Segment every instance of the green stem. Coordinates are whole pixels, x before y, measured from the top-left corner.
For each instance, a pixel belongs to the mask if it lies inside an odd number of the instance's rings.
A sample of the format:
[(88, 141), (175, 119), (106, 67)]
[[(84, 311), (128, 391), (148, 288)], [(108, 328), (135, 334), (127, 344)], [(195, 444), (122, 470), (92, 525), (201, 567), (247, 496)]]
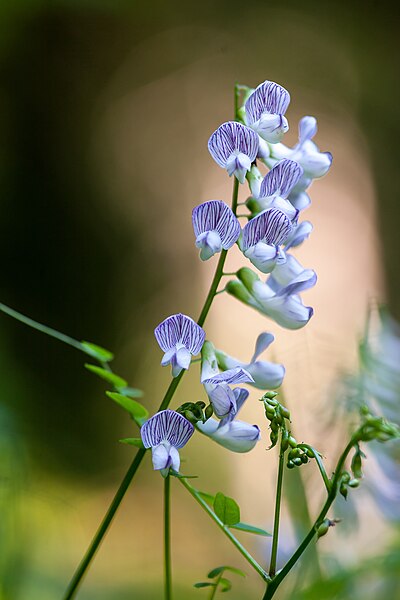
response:
[(282, 432), (281, 434), (281, 439), (279, 457), (277, 484), (275, 506), (275, 510), (273, 534), (270, 565), (269, 574), (271, 578), (275, 577), (278, 546), (279, 534), (280, 513), (281, 507), (282, 490), (284, 467), (284, 452), (282, 441)]
[(172, 585), (171, 562), (171, 551), (170, 528), (170, 475), (167, 475), (164, 482), (164, 541), (165, 573), (165, 595), (164, 593), (165, 600), (172, 600)]
[(118, 490), (115, 495), (111, 504), (93, 539), (91, 544), (78, 567), (71, 580), (64, 596), (64, 600), (70, 600), (74, 595), (103, 538), (107, 531), (128, 487), (140, 464), (146, 451), (145, 449), (140, 449), (137, 453)]
[(214, 587), (212, 589), (211, 594), (209, 598), (209, 600), (214, 600), (215, 596), (216, 596), (217, 590), (223, 575), (224, 571), (221, 571), (221, 572), (216, 580)]
[[(72, 578), (66, 593), (64, 600), (69, 600), (73, 597), (92, 560), (107, 531), (113, 517), (117, 509), (145, 454), (145, 450), (139, 450), (127, 472), (101, 525), (94, 537), (85, 555)], [(197, 322), (201, 326), (203, 325), (209, 312), (222, 275), (227, 253), (227, 250), (222, 250), (212, 282), (203, 307)], [(164, 410), (168, 407), (177, 388), (185, 372), (181, 371), (179, 375), (172, 380), (158, 409), (158, 411)], [(232, 199), (232, 211), (236, 213), (238, 197), (239, 183), (235, 177), (234, 180)]]
[(233, 544), (252, 567), (254, 568), (264, 581), (270, 581), (270, 577), (265, 571), (244, 547), (237, 539), (226, 525), (222, 522), (195, 488), (183, 477), (179, 477), (178, 479), (205, 511), (212, 519)]
[(328, 494), (330, 493), (331, 483), (324, 467), (323, 462), (319, 453), (316, 449), (311, 446), (307, 444), (298, 444), (298, 447), (307, 449), (311, 451), (317, 463), (320, 473), (325, 485)]
[(339, 482), (344, 464), (350, 451), (354, 445), (356, 438), (353, 436), (340, 457), (336, 467), (335, 472), (330, 483), (330, 491), (327, 499), (321, 511), (309, 532), (306, 536), (303, 541), (283, 568), (274, 578), (269, 584), (262, 600), (270, 600), (275, 593), (278, 587), (299, 559), (310, 543), (316, 534), (319, 527), (323, 522), (327, 513), (335, 499), (337, 494)]
[(71, 337), (35, 321), (0, 302), (0, 310), (10, 316), (28, 326), (58, 340), (83, 352), (90, 355), (81, 342)]

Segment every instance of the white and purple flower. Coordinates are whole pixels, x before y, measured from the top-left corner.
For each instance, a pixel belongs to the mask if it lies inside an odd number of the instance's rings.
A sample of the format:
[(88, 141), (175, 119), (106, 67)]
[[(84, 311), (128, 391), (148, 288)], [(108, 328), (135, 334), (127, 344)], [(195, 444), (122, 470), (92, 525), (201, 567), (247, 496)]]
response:
[(160, 470), (162, 475), (166, 478), (170, 468), (179, 473), (180, 463), (180, 458), (178, 450), (184, 446), (194, 433), (194, 427), (184, 416), (173, 410), (167, 409), (157, 413), (144, 423), (140, 431), (143, 444), (145, 448), (152, 448), (152, 460), (154, 470)]
[(282, 210), (293, 222), (297, 217), (299, 212), (287, 199), (290, 193), (302, 177), (303, 173), (303, 168), (295, 161), (288, 159), (283, 159), (274, 166), (261, 181), (259, 189), (255, 196), (255, 199), (252, 198), (252, 212), (260, 212), (269, 208), (276, 208)]
[(208, 148), (213, 159), (223, 168), (227, 170), (229, 177), (233, 175), (242, 183), (244, 183), (245, 177), (257, 155), (259, 143), (259, 139), (257, 135), (253, 130), (238, 122), (230, 121), (221, 125), (210, 137), (208, 143)]
[(256, 341), (254, 353), (249, 363), (246, 363), (228, 355), (223, 351), (216, 349), (215, 352), (219, 367), (224, 370), (233, 369), (240, 367), (250, 374), (253, 380), (250, 384), (259, 389), (267, 390), (276, 389), (281, 386), (285, 373), (285, 368), (283, 365), (274, 363), (267, 361), (260, 361), (256, 359), (268, 348), (275, 338), (271, 333), (264, 332), (259, 335)]
[(154, 332), (158, 344), (165, 353), (161, 362), (162, 367), (171, 364), (172, 368), (172, 376), (177, 377), (183, 369), (188, 369), (191, 361), (191, 355), (195, 355), (199, 353), (203, 345), (205, 338), (205, 333), (203, 329), (188, 316), (178, 313), (167, 318), (157, 326)]
[[(248, 391), (242, 388), (237, 388), (233, 389), (229, 386), (242, 383), (253, 383), (254, 381), (251, 375), (244, 369), (240, 367), (236, 367), (206, 378), (202, 378), (202, 383), (204, 386), (214, 410), (215, 415), (219, 418), (225, 418), (229, 416), (232, 420), (237, 413), (240, 406), (248, 396)], [(205, 371), (203, 367), (202, 374)]]
[(290, 95), (288, 91), (278, 84), (271, 81), (265, 81), (259, 85), (249, 97), (245, 104), (246, 122), (248, 126), (255, 130), (262, 139), (272, 144), (278, 143), (289, 128), (288, 122), (285, 116), (284, 116), (290, 102)]
[(227, 250), (235, 244), (239, 237), (241, 232), (241, 228), (238, 220), (228, 205), (221, 201), (217, 200), (213, 200), (204, 203), (194, 208), (192, 212), (192, 219), (193, 227), (196, 238), (196, 245), (200, 250), (200, 258), (205, 261), (223, 249)]
[(227, 284), (227, 291), (243, 302), (269, 317), (284, 328), (295, 330), (304, 327), (309, 321), (313, 314), (313, 309), (303, 305), (299, 293), (314, 286), (317, 280), (316, 273), (310, 269), (304, 269), (293, 256), (287, 254), (287, 260), (285, 264), (277, 265), (274, 271), (267, 279), (265, 283), (260, 280), (257, 274), (247, 268), (240, 269), (237, 274), (239, 281), (232, 281)]
[(286, 242), (293, 230), (294, 226), (293, 222), (282, 210), (275, 208), (268, 208), (249, 221), (245, 226), (243, 230), (243, 235), (241, 243), (241, 248), (245, 256), (263, 273), (269, 273), (274, 269), (277, 264), (282, 263), (286, 261), (285, 255), (283, 251), (279, 246)]

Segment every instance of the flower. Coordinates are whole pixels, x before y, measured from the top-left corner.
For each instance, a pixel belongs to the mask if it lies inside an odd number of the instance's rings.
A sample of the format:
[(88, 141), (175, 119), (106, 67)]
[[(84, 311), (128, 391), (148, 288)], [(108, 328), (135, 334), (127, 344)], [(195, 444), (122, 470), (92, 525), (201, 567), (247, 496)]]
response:
[(167, 476), (170, 466), (175, 471), (179, 472), (180, 464), (180, 458), (178, 450), (186, 444), (194, 432), (194, 427), (187, 419), (177, 412), (173, 410), (167, 409), (157, 413), (144, 423), (140, 431), (143, 444), (145, 448), (152, 448), (152, 458), (154, 470), (160, 470), (163, 476)]
[(199, 353), (204, 342), (205, 336), (204, 330), (188, 316), (178, 313), (167, 318), (157, 326), (154, 332), (157, 341), (161, 348), (165, 353), (161, 362), (161, 366), (172, 365), (172, 376), (176, 378), (183, 369), (188, 369), (191, 361), (191, 355), (195, 355)]
[(226, 289), (230, 294), (268, 316), (283, 327), (294, 330), (305, 326), (313, 315), (313, 308), (304, 306), (298, 293), (314, 286), (317, 280), (316, 273), (312, 270), (303, 268), (293, 256), (287, 254), (287, 262), (276, 266), (275, 270), (267, 279), (265, 283), (260, 280), (257, 274), (247, 268), (240, 269), (237, 273), (238, 281), (232, 281), (228, 282)]
[(271, 333), (263, 332), (258, 337), (255, 346), (255, 351), (249, 363), (245, 363), (235, 358), (228, 355), (217, 348), (215, 352), (219, 367), (222, 369), (231, 369), (241, 367), (250, 374), (254, 381), (249, 383), (259, 389), (276, 389), (281, 385), (285, 374), (285, 369), (283, 365), (277, 364), (270, 362), (257, 360), (258, 356), (268, 348), (275, 338)]
[(213, 200), (204, 203), (194, 208), (192, 212), (192, 219), (193, 227), (196, 238), (196, 246), (201, 249), (199, 257), (203, 260), (207, 260), (216, 253), (220, 252), (222, 248), (226, 250), (233, 246), (239, 237), (241, 232), (241, 228), (238, 220), (228, 205), (221, 201), (217, 200)]
[(274, 166), (261, 181), (258, 193), (256, 192), (255, 199), (251, 197), (251, 205), (248, 207), (254, 212), (260, 212), (269, 208), (278, 208), (288, 216), (291, 221), (296, 219), (299, 211), (286, 199), (303, 175), (303, 169), (297, 162), (288, 159), (284, 159), (274, 165)]
[(280, 141), (289, 128), (288, 121), (284, 115), (290, 102), (290, 95), (286, 89), (276, 83), (269, 81), (265, 81), (259, 85), (249, 97), (245, 103), (246, 123), (256, 131), (262, 139), (270, 143), (274, 144)]
[(210, 137), (208, 143), (208, 148), (211, 155), (216, 162), (223, 168), (225, 168), (230, 176), (235, 175), (240, 183), (244, 183), (245, 177), (257, 155), (259, 140), (257, 134), (251, 129), (240, 123), (234, 121), (230, 121), (221, 125)]
[(247, 223), (243, 229), (242, 248), (243, 253), (258, 269), (264, 273), (269, 273), (275, 268), (276, 264), (284, 262), (286, 260), (284, 252), (278, 246), (284, 243), (288, 238), (294, 227), (292, 221), (282, 210), (275, 208), (268, 208), (256, 216)]
[[(230, 416), (218, 422), (216, 419), (210, 418), (205, 423), (197, 422), (196, 427), (199, 431), (212, 439), (219, 444), (232, 451), (242, 453), (250, 451), (260, 439), (260, 428), (256, 425), (252, 425), (242, 421), (236, 420)], [(240, 403), (238, 401), (238, 410), (247, 398), (249, 392), (243, 391), (247, 393), (242, 395)]]
[(214, 410), (215, 415), (220, 418), (228, 417), (232, 418), (238, 413), (238, 408), (248, 396), (248, 391), (242, 388), (231, 389), (230, 385), (242, 383), (253, 383), (253, 378), (245, 369), (238, 367), (214, 375), (205, 379), (202, 378), (202, 382), (209, 397)]

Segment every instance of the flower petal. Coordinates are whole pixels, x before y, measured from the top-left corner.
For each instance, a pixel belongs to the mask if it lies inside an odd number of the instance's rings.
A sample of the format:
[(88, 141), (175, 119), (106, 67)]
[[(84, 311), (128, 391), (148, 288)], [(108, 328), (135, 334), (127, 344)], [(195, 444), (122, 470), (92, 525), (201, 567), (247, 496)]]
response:
[(192, 214), (192, 221), (195, 235), (197, 239), (202, 234), (208, 232), (217, 232), (220, 238), (223, 249), (228, 249), (236, 242), (240, 235), (241, 229), (239, 222), (228, 205), (221, 201), (217, 200), (213, 200), (204, 203), (194, 208)]
[(220, 418), (225, 417), (229, 414), (231, 414), (233, 418), (237, 411), (236, 398), (232, 389), (225, 383), (217, 385), (207, 393), (214, 409), (215, 415)]
[(212, 377), (202, 381), (203, 384), (216, 384), (225, 383), (233, 385), (235, 384), (253, 382), (251, 375), (244, 369), (240, 367), (235, 367), (235, 368), (227, 370)]
[(221, 125), (210, 137), (208, 143), (208, 148), (210, 153), (213, 158), (221, 167), (226, 168), (229, 159), (231, 158), (232, 154), (237, 155), (241, 153), (248, 157), (251, 163), (255, 160), (258, 149), (258, 136), (253, 130), (235, 121), (229, 121)]
[(264, 113), (284, 115), (290, 102), (290, 94), (285, 88), (274, 82), (266, 80), (257, 87), (254, 92), (250, 95), (245, 104), (246, 118), (247, 124), (251, 125), (258, 121)]
[(167, 447), (162, 443), (152, 448), (152, 458), (153, 466), (154, 470), (160, 470), (168, 468), (170, 465), (170, 456)]
[(311, 116), (304, 116), (299, 122), (298, 130), (299, 132), (299, 143), (302, 144), (306, 141), (312, 139), (316, 135), (317, 131), (317, 121), (315, 117)]
[(286, 241), (285, 246), (285, 250), (298, 246), (306, 240), (310, 235), (313, 229), (313, 224), (309, 221), (303, 221), (294, 228), (289, 236)]
[(285, 368), (282, 364), (277, 364), (267, 361), (256, 361), (249, 364), (247, 367), (252, 376), (254, 381), (253, 386), (259, 389), (276, 389), (281, 386), (285, 373)]
[(253, 425), (240, 421), (234, 420), (224, 425), (215, 427), (216, 421), (213, 419), (209, 419), (205, 424), (198, 423), (196, 428), (219, 444), (232, 451), (242, 453), (250, 451), (255, 445), (260, 438), (260, 431), (257, 425)]
[(275, 267), (277, 263), (279, 256), (279, 250), (277, 246), (268, 245), (262, 242), (258, 242), (255, 246), (250, 247), (249, 249), (244, 252), (244, 254), (252, 263), (255, 266), (263, 273), (270, 273)]
[(143, 443), (146, 448), (154, 447), (165, 441), (166, 441), (176, 448), (180, 448), (184, 446), (193, 434), (194, 428), (192, 424), (184, 417), (175, 411), (168, 409), (157, 413), (144, 423), (140, 431)]
[(245, 226), (243, 230), (243, 238), (242, 243), (244, 251), (262, 241), (269, 245), (278, 245), (284, 243), (293, 229), (293, 226), (289, 218), (279, 209), (271, 208), (264, 211), (249, 221)]
[(179, 343), (183, 344), (188, 351), (194, 355), (199, 353), (204, 342), (205, 336), (204, 330), (188, 316), (178, 313), (167, 318), (157, 326), (154, 332), (157, 341), (163, 351), (166, 352), (175, 346)]
[(275, 338), (273, 334), (266, 332), (262, 332), (257, 338), (255, 346), (255, 351), (252, 358), (250, 362), (253, 363), (258, 357), (262, 353), (271, 345)]
[(303, 174), (303, 168), (295, 161), (287, 159), (284, 159), (279, 162), (267, 173), (262, 182), (260, 188), (260, 197), (262, 198), (277, 195), (286, 198), (292, 189), (298, 182), (301, 178)]

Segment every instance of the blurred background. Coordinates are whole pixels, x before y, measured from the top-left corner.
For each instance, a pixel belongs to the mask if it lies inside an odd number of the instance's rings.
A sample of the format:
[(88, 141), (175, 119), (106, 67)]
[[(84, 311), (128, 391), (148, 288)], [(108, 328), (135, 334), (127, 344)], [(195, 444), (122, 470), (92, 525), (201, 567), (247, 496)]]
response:
[[(226, 295), (217, 297), (206, 326), (208, 336), (223, 350), (248, 361), (258, 332), (271, 330), (277, 338), (266, 358), (286, 364), (285, 399), (291, 408), (297, 437), (319, 448), (331, 470), (347, 434), (345, 408), (361, 377), (371, 377), (359, 366), (358, 343), (363, 331), (368, 305), (385, 300), (393, 317), (400, 321), (398, 159), (400, 101), (398, 15), (388, 2), (263, 2), (209, 1), (3, 0), (0, 5), (0, 202), (1, 302), (76, 338), (93, 341), (116, 352), (115, 370), (145, 392), (144, 403), (154, 412), (170, 379), (169, 371), (158, 366), (161, 356), (152, 329), (169, 314), (180, 311), (196, 317), (202, 305), (216, 263), (199, 263), (189, 217), (194, 206), (213, 197), (230, 202), (231, 182), (207, 155), (207, 139), (218, 125), (232, 117), (234, 82), (255, 86), (267, 78), (285, 85), (293, 98), (287, 114), (291, 128), (284, 143), (295, 144), (298, 119), (307, 113), (318, 117), (317, 145), (335, 155), (331, 172), (311, 188), (312, 205), (305, 216), (315, 224), (311, 239), (295, 253), (303, 265), (317, 271), (320, 283), (304, 297), (316, 312), (308, 327), (298, 332), (285, 331)], [(118, 444), (119, 438), (137, 435), (127, 416), (104, 395), (105, 386), (83, 367), (84, 355), (24, 326), (3, 314), (0, 318), (0, 508), (0, 600), (59, 599), (135, 453), (133, 448)], [(399, 598), (399, 490), (389, 486), (399, 475), (394, 453), (372, 458), (366, 478), (379, 483), (353, 491), (351, 502), (338, 501), (330, 516), (342, 515), (342, 522), (316, 545), (279, 592), (278, 598)], [(162, 597), (162, 481), (147, 457), (80, 591), (79, 599), (154, 599)], [(272, 530), (277, 452), (265, 453), (269, 437), (265, 429), (262, 441), (250, 455), (234, 455), (197, 435), (184, 451), (185, 469), (200, 476), (198, 487), (209, 492), (223, 491), (241, 503), (243, 520)], [(226, 563), (246, 570), (247, 581), (235, 580), (231, 598), (262, 597), (262, 584), (177, 483), (173, 501), (173, 562), (177, 598), (204, 598), (207, 592), (191, 587), (213, 567)], [(299, 474), (286, 474), (297, 501), (285, 503), (280, 561), (290, 554), (309, 517), (301, 501)], [(302, 468), (313, 516), (324, 495), (313, 465)], [(181, 385), (174, 405), (203, 398), (194, 367)], [(241, 535), (241, 540), (253, 549), (261, 565), (269, 561), (270, 540)], [(254, 390), (242, 418), (261, 425), (262, 415)], [(388, 351), (394, 371), (400, 363), (399, 346), (393, 324), (385, 323), (394, 337)], [(398, 420), (398, 387), (391, 385), (390, 405), (391, 417)], [(243, 264), (239, 252), (233, 251), (228, 269)], [(379, 460), (385, 464), (389, 479), (380, 480)]]

